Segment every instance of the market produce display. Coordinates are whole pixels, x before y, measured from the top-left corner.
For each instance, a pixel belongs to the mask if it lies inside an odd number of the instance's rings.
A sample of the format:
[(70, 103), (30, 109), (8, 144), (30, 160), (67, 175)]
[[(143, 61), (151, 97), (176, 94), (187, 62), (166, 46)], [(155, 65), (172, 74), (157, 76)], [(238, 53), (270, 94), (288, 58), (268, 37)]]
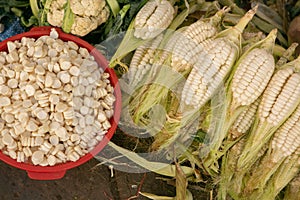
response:
[[(176, 186), (176, 197), (161, 197), (143, 190), (140, 194), (151, 199), (197, 199), (189, 190), (190, 185), (211, 193), (211, 197), (217, 199), (264, 199), (299, 199), (300, 147), (300, 73), (300, 59), (296, 42), (297, 22), (290, 23), (300, 12), (300, 3), (289, 4), (282, 1), (254, 2), (244, 2), (227, 0), (213, 1), (177, 1), (169, 0), (130, 1), (74, 0), (54, 1), (34, 1), (18, 5), (32, 9), (32, 16), (18, 15), (26, 25), (50, 25), (60, 27), (66, 32), (81, 36), (94, 45), (108, 58), (110, 67), (114, 69), (118, 75), (122, 91), (122, 114), (119, 129), (122, 139), (136, 137), (138, 142), (147, 137), (146, 153), (163, 159), (146, 160), (136, 148), (130, 149), (123, 144), (117, 145), (111, 142), (108, 145), (121, 155), (111, 158), (98, 158), (115, 165), (122, 156), (142, 167), (162, 175)], [(89, 131), (87, 121), (104, 121), (112, 116), (112, 108), (114, 100), (111, 89), (101, 87), (90, 93), (93, 99), (81, 100), (74, 96), (90, 91), (88, 88), (80, 88), (72, 79), (75, 73), (79, 76), (86, 76), (89, 81), (95, 75), (90, 66), (78, 71), (60, 62), (61, 71), (53, 65), (51, 69), (42, 69), (35, 57), (55, 58), (59, 54), (55, 48), (46, 53), (41, 49), (37, 51), (28, 48), (26, 58), (39, 64), (35, 67), (25, 65), (20, 71), (20, 79), (35, 77), (37, 86), (27, 85), (23, 88), (8, 69), (17, 57), (22, 59), (23, 42), (8, 44), (9, 54), (1, 53), (2, 79), (0, 103), (1, 117), (0, 147), (4, 153), (22, 162), (31, 159), (32, 164), (51, 165), (69, 160), (74, 161), (81, 155), (73, 146), (79, 145), (82, 154), (90, 150), (96, 143), (92, 137), (76, 137), (76, 133), (86, 136), (89, 132), (96, 133), (102, 127), (109, 128), (109, 124), (102, 124)], [(23, 120), (18, 119), (20, 112), (14, 113), (7, 108), (19, 99), (44, 96), (37, 91), (37, 87), (52, 88), (59, 82), (64, 84), (71, 83), (69, 88), (64, 89), (63, 101), (69, 102), (67, 97), (74, 86), (72, 105), (77, 103), (75, 111), (83, 118), (77, 118), (77, 123), (68, 124), (69, 116), (66, 110), (71, 107), (63, 109), (49, 97), (50, 104), (43, 98), (36, 102), (39, 106), (25, 113), (32, 125), (22, 124)], [(47, 135), (51, 128), (36, 136), (43, 142), (32, 142), (16, 133), (23, 129), (33, 133), (39, 127), (34, 123), (48, 119), (65, 121), (59, 127), (62, 131), (55, 126), (53, 134)], [(64, 160), (59, 156), (54, 162), (52, 158), (56, 156), (48, 147), (60, 142), (67, 144)], [(69, 52), (75, 55), (82, 54), (78, 49), (74, 49), (71, 43), (66, 43)], [(45, 78), (45, 86), (40, 82), (40, 75), (54, 74)], [(98, 117), (89, 115), (88, 107), (93, 107)], [(46, 114), (51, 110), (57, 111), (52, 118)], [(23, 157), (16, 149), (20, 147), (25, 149)], [(16, 127), (14, 132), (6, 130), (6, 126)], [(103, 73), (104, 78), (94, 78), (105, 82), (107, 77)], [(107, 98), (102, 101), (105, 105), (100, 104), (104, 92)], [(19, 146), (12, 141), (17, 139), (21, 141)], [(73, 133), (67, 129), (74, 125)], [(17, 8), (18, 4), (5, 6)], [(45, 155), (47, 163), (40, 160)], [(75, 150), (69, 152), (69, 144)], [(90, 118), (83, 123), (81, 119)]]

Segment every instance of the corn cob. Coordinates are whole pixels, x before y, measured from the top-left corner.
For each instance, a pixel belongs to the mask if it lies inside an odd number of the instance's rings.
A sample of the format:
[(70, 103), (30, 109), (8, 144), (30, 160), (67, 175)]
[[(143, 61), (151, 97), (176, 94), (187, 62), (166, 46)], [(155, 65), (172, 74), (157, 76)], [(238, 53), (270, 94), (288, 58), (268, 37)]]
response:
[(148, 39), (154, 38), (157, 36), (167, 28), (171, 23), (175, 15), (175, 10), (173, 6), (169, 1), (165, 0), (150, 0), (145, 4), (137, 14), (134, 23), (134, 35), (136, 38), (140, 38), (145, 40)]
[(129, 81), (129, 85), (134, 88), (136, 86), (145, 79), (145, 78), (147, 74), (151, 68), (154, 62), (157, 49), (159, 45), (163, 38), (163, 35), (159, 35), (159, 36), (155, 38), (151, 41), (149, 41), (137, 48), (131, 60), (131, 61), (128, 73), (125, 75), (128, 76)]
[(230, 134), (229, 136), (233, 139), (235, 139), (246, 133), (250, 128), (254, 121), (256, 112), (260, 101), (258, 100), (257, 100), (254, 102), (243, 111), (238, 117), (233, 124), (231, 128)]
[(259, 108), (259, 115), (261, 121), (266, 121), (274, 126), (280, 123), (283, 119), (292, 109), (285, 109), (291, 107), (289, 106), (295, 107), (293, 105), (298, 102), (298, 98), (300, 93), (299, 87), (300, 81), (300, 73), (294, 73), (293, 69), (289, 68), (291, 69), (281, 70), (276, 73), (269, 86), (266, 90), (263, 96), (261, 104)]
[(245, 168), (245, 170), (250, 167), (251, 163), (254, 163), (257, 158), (257, 154), (261, 148), (270, 138), (277, 128), (279, 128), (282, 124), (291, 114), (296, 108), (299, 103), (300, 99), (300, 74), (295, 68), (295, 66), (299, 65), (300, 57), (297, 58), (297, 59), (283, 66), (281, 70), (279, 70), (275, 73), (263, 94), (261, 102), (258, 109), (258, 117), (250, 134), (242, 154), (238, 162), (238, 168)]
[(205, 41), (211, 38), (218, 33), (218, 26), (224, 14), (229, 10), (224, 8), (216, 13), (213, 17), (206, 19), (201, 19), (190, 25), (183, 31), (180, 34), (172, 50), (171, 67), (177, 71), (183, 71), (188, 70), (194, 65), (197, 60), (197, 54), (202, 51), (209, 42), (210, 41)]
[(167, 42), (167, 43), (162, 50), (163, 51), (161, 55), (159, 60), (157, 62), (158, 65), (163, 65), (165, 63), (172, 53), (173, 50), (176, 46), (177, 41), (180, 39), (182, 32), (187, 28), (185, 27), (184, 27), (177, 30), (172, 34), (170, 38)]
[[(225, 105), (222, 111), (217, 112), (218, 117), (212, 131), (207, 134), (210, 140), (209, 144), (203, 148), (200, 153), (205, 159), (204, 164), (208, 168), (218, 163), (219, 157), (216, 157), (214, 152), (219, 150), (222, 145), (222, 143), (228, 132), (230, 127), (243, 110), (245, 110), (252, 103), (257, 100), (265, 88), (275, 68), (275, 64), (272, 52), (275, 41), (277, 31), (275, 28), (265, 39), (254, 44), (241, 56), (233, 68), (235, 71), (233, 76), (228, 78), (227, 85), (229, 85), (228, 94), (223, 101)], [(208, 154), (206, 149), (210, 149), (211, 153)], [(207, 93), (207, 97), (213, 93)], [(202, 97), (203, 102), (206, 97)], [(264, 57), (260, 58), (261, 53)], [(267, 78), (262, 79), (263, 75)], [(226, 145), (223, 149), (227, 149)], [(195, 106), (198, 103), (194, 102)], [(218, 119), (222, 117), (222, 120)], [(209, 80), (211, 77), (208, 77)]]
[[(185, 75), (189, 73), (190, 70), (188, 69), (179, 73), (179, 69), (173, 68), (170, 62), (170, 58), (174, 51), (174, 47), (178, 46), (177, 43), (183, 35), (182, 32), (184, 32), (190, 27), (184, 27), (174, 32), (170, 39), (168, 40), (166, 45), (163, 48), (163, 52), (159, 56), (159, 60), (156, 61), (155, 64), (160, 65), (162, 69), (157, 73), (153, 82), (158, 84), (149, 85), (146, 90), (140, 91), (143, 92), (143, 97), (137, 95), (133, 100), (131, 104), (132, 108), (133, 118), (135, 122), (139, 122), (142, 116), (145, 116), (153, 106), (159, 103), (161, 104), (167, 97), (169, 92), (174, 89), (177, 85), (185, 79)], [(215, 25), (213, 26), (219, 26), (222, 17), (226, 10), (225, 9), (220, 11), (212, 17), (207, 19), (203, 19), (201, 23), (199, 22), (197, 23), (198, 27), (194, 30), (197, 34), (196, 38), (202, 38), (204, 41), (211, 35), (206, 32), (210, 32), (204, 27)], [(141, 101), (143, 98), (143, 104), (137, 103)], [(191, 31), (188, 31), (189, 35), (192, 35)], [(168, 76), (168, 79), (165, 77)]]
[(198, 109), (204, 105), (210, 98), (217, 88), (221, 83), (230, 70), (238, 55), (238, 47), (230, 44), (223, 38), (218, 38), (209, 43), (203, 51), (199, 55), (197, 62), (188, 77), (184, 86), (181, 99), (184, 104), (188, 106), (192, 106), (194, 109)]
[(286, 190), (285, 191), (284, 196), (284, 200), (299, 200), (300, 198), (300, 189), (299, 191), (300, 185), (300, 174), (298, 174), (288, 185)]
[(294, 113), (291, 116), (280, 128), (276, 131), (272, 140), (272, 153), (275, 154), (273, 158), (272, 159), (273, 162), (277, 162), (281, 160), (283, 158), (281, 157), (286, 157), (290, 155), (295, 152), (298, 147), (300, 147), (300, 106), (298, 106)]
[(245, 57), (241, 59), (240, 63), (239, 63), (232, 79), (232, 93), (233, 103), (232, 103), (235, 107), (249, 105), (252, 103), (260, 96), (267, 85), (274, 71), (275, 67), (275, 62), (272, 53), (273, 48), (275, 41), (277, 31), (275, 28), (268, 36), (264, 42), (261, 48), (250, 49), (249, 53)]
[(252, 174), (246, 186), (245, 191), (247, 193), (251, 192), (255, 189), (264, 187), (264, 186), (271, 176), (279, 166), (284, 160), (286, 158), (294, 153), (300, 146), (300, 139), (298, 139), (300, 135), (300, 106), (295, 110), (295, 111), (285, 123), (276, 131), (272, 140), (271, 141), (271, 146), (268, 152), (264, 157), (259, 165), (254, 169)]
[(187, 79), (182, 92), (181, 102), (183, 103), (183, 106), (190, 106), (195, 109), (202, 107), (210, 98), (228, 74), (239, 55), (241, 34), (248, 23), (252, 18), (256, 11), (257, 7), (252, 10), (248, 11), (245, 15), (236, 26), (233, 27), (219, 33), (214, 40), (211, 41), (198, 55), (198, 59), (191, 72)]

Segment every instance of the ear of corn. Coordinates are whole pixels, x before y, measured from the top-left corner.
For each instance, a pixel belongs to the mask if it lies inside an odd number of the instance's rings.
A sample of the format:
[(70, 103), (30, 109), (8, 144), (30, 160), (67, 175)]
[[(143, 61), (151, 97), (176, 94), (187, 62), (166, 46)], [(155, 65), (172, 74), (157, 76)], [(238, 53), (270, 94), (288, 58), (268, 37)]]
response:
[(249, 105), (255, 101), (262, 93), (267, 85), (274, 71), (275, 67), (275, 62), (272, 53), (277, 31), (278, 30), (274, 29), (263, 42), (261, 47), (254, 48), (250, 48), (244, 57), (241, 58), (233, 77), (231, 86), (232, 90), (233, 106), (235, 107)]
[(287, 64), (286, 63), (285, 67), (275, 73), (263, 94), (261, 102), (259, 106), (258, 113), (258, 117), (254, 126), (252, 129), (242, 154), (238, 162), (238, 167), (247, 170), (251, 165), (251, 163), (254, 163), (257, 158), (257, 154), (263, 145), (269, 140), (276, 129), (280, 127), (283, 122), (288, 118), (295, 109), (299, 103), (300, 99), (300, 77), (299, 72), (295, 72), (295, 66), (299, 65), (300, 58), (297, 59)]
[[(228, 10), (223, 9), (214, 16), (210, 18), (203, 20), (198, 21), (198, 23), (193, 26), (193, 32), (190, 26), (182, 28), (174, 32), (166, 44), (163, 48), (163, 52), (159, 55), (159, 59), (155, 63), (161, 66), (160, 72), (157, 73), (154, 80), (151, 82), (156, 83), (149, 86), (143, 91), (143, 97), (138, 96), (140, 97), (135, 103), (143, 99), (143, 104), (134, 103), (134, 98), (131, 105), (137, 105), (136, 109), (133, 107), (133, 118), (135, 122), (139, 122), (141, 118), (146, 115), (153, 106), (166, 100), (165, 98), (167, 97), (170, 90), (174, 90), (174, 87), (183, 82), (185, 77), (190, 71), (189, 67), (177, 66), (172, 67), (172, 55), (175, 55), (175, 49), (181, 49), (185, 48), (178, 41), (182, 40), (182, 38), (186, 37), (185, 34), (197, 39), (199, 45), (203, 43), (208, 44), (210, 40), (205, 40), (214, 35), (217, 29), (218, 28), (214, 27), (212, 33), (206, 28), (209, 27), (218, 26), (224, 13)], [(169, 77), (166, 84), (166, 74)]]
[(166, 0), (151, 0), (146, 3), (138, 13), (136, 16), (134, 23), (134, 36), (137, 38), (145, 39), (149, 39), (153, 38), (157, 36), (167, 28), (171, 23), (172, 22), (175, 15), (175, 11), (174, 8), (170, 2)]
[(185, 84), (182, 92), (182, 96), (181, 100), (184, 105), (193, 107), (194, 109), (198, 109), (204, 105), (211, 97), (222, 82), (230, 70), (235, 61), (238, 56), (238, 47), (233, 44), (227, 43), (229, 42), (222, 38), (218, 38), (210, 42), (204, 50), (200, 53), (198, 57), (197, 62), (188, 77)]
[(297, 108), (285, 123), (275, 132), (274, 136), (271, 141), (271, 144), (269, 149), (269, 153), (267, 153), (257, 167), (254, 168), (253, 172), (246, 185), (245, 189), (245, 193), (251, 193), (254, 189), (259, 188), (263, 188), (271, 176), (276, 170), (279, 166), (284, 160), (286, 158), (294, 153), (300, 146), (300, 105)]
[(246, 133), (250, 128), (254, 121), (258, 106), (260, 101), (258, 100), (257, 100), (254, 102), (245, 109), (237, 118), (233, 124), (231, 128), (229, 137), (235, 139)]
[(151, 41), (149, 41), (137, 48), (131, 60), (131, 61), (128, 73), (126, 75), (128, 78), (128, 80), (130, 87), (135, 88), (139, 83), (144, 81), (154, 62), (156, 54), (158, 50), (159, 45), (163, 38), (163, 35), (159, 35), (158, 37)]
[[(211, 134), (207, 136), (211, 138), (209, 146), (204, 148), (210, 148), (211, 152), (218, 151), (232, 124), (240, 114), (244, 110), (250, 105), (257, 100), (265, 88), (271, 77), (275, 68), (275, 62), (272, 53), (277, 31), (275, 28), (265, 39), (254, 44), (242, 55), (234, 66), (232, 74), (235, 74), (228, 78), (228, 94), (225, 100), (226, 107), (223, 111), (224, 120), (217, 119), (216, 125)], [(204, 153), (205, 160), (204, 165), (208, 167), (216, 164), (219, 158), (212, 153), (211, 155), (207, 155)], [(227, 147), (223, 147), (223, 149), (227, 149)], [(206, 150), (202, 150), (203, 153)]]
[(272, 139), (272, 143), (271, 149), (272, 147), (272, 153), (274, 154), (273, 159), (272, 157), (273, 162), (277, 162), (281, 160), (283, 158), (281, 157), (286, 157), (290, 155), (296, 151), (299, 146), (300, 148), (300, 106), (297, 107), (297, 108), (287, 121), (276, 131), (273, 138)]
[(286, 115), (292, 111), (295, 106), (295, 104), (299, 101), (298, 98), (300, 94), (299, 86), (300, 82), (300, 73), (294, 73), (293, 69), (289, 68), (289, 69), (280, 70), (275, 74), (270, 83), (270, 86), (266, 90), (263, 96), (261, 104), (259, 108), (259, 116), (261, 121), (266, 121), (270, 124), (274, 126), (278, 125), (282, 121)]
[(239, 55), (241, 34), (248, 23), (252, 18), (256, 11), (257, 7), (252, 10), (248, 11), (239, 22), (236, 26), (223, 31), (218, 34), (215, 39), (211, 41), (199, 55), (196, 63), (187, 79), (182, 92), (181, 102), (183, 103), (183, 106), (190, 106), (194, 108), (194, 109), (198, 109), (204, 105), (210, 98), (223, 81), (230, 71), (234, 63)]
[(171, 67), (177, 71), (182, 71), (189, 70), (195, 63), (197, 61), (198, 53), (202, 51), (207, 45), (209, 41), (206, 42), (207, 39), (211, 38), (218, 33), (218, 27), (221, 20), (223, 16), (228, 10), (224, 8), (216, 13), (213, 17), (206, 19), (201, 19), (190, 25), (183, 31), (181, 32), (179, 36), (175, 42), (174, 48), (172, 50)]

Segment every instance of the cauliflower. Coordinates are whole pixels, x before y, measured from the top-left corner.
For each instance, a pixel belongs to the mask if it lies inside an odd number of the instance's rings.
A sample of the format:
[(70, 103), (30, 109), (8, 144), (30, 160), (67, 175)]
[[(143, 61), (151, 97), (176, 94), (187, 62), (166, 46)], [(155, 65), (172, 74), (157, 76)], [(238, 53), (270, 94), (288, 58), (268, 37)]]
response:
[(108, 19), (110, 12), (108, 7), (106, 4), (105, 0), (52, 0), (49, 11), (47, 15), (47, 20), (52, 26), (62, 27), (65, 32), (69, 32), (75, 35), (84, 36), (93, 30), (97, 28), (100, 24), (104, 23)]
[(67, 2), (67, 0), (53, 0), (55, 1), (51, 1), (51, 6), (47, 15), (47, 20), (50, 24), (54, 26), (61, 27), (63, 23), (64, 13), (64, 6)]

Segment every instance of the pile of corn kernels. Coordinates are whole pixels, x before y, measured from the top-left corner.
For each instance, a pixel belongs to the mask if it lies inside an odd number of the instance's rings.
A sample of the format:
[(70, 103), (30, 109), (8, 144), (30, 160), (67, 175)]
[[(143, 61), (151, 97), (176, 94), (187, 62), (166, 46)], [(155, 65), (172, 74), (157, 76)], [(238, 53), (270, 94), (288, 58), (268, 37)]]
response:
[(43, 36), (37, 39), (23, 37), (21, 41), (7, 42), (8, 52), (0, 52), (0, 149), (3, 153), (20, 162), (30, 163), (34, 165), (51, 166), (69, 161), (76, 161), (95, 147), (103, 138), (111, 126), (110, 121), (114, 113), (114, 104), (115, 100), (114, 89), (109, 80), (110, 75), (104, 72), (85, 48), (80, 47), (72, 41), (65, 42), (58, 38), (58, 34), (53, 28), (48, 36)]

